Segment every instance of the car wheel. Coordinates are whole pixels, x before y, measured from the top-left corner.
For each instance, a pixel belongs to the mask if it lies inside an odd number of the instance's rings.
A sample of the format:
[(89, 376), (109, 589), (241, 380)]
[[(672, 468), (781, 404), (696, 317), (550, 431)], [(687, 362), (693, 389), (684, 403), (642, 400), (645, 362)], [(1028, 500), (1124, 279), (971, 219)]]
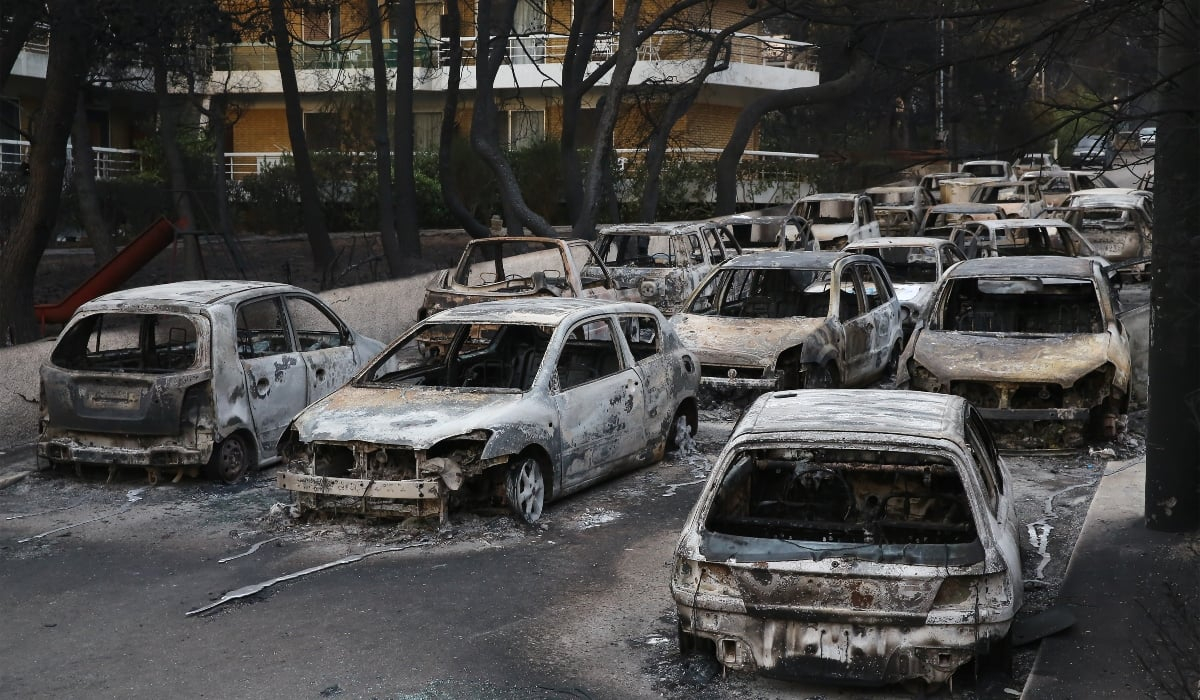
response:
[(806, 366), (803, 385), (803, 389), (818, 389), (835, 388), (837, 383), (832, 371), (827, 364), (811, 364)]
[(211, 478), (227, 484), (234, 484), (243, 477), (250, 467), (252, 451), (242, 435), (235, 433), (220, 441), (215, 447), (206, 469), (207, 475)]
[(889, 379), (894, 380), (897, 374), (899, 365), (899, 360), (903, 349), (901, 343), (897, 342), (891, 350), (884, 372), (884, 380)]
[(505, 494), (511, 509), (516, 517), (524, 523), (531, 524), (540, 519), (543, 510), (545, 494), (545, 485), (541, 465), (537, 459), (531, 456), (521, 456), (509, 468), (505, 482)]
[(679, 450), (685, 444), (689, 443), (695, 434), (695, 422), (682, 405), (676, 412), (667, 434), (665, 446), (667, 452), (673, 452)]
[(1119, 431), (1119, 418), (1120, 412), (1113, 401), (1109, 400), (1093, 409), (1091, 413), (1091, 431), (1094, 439), (1104, 441), (1110, 441), (1116, 438)]

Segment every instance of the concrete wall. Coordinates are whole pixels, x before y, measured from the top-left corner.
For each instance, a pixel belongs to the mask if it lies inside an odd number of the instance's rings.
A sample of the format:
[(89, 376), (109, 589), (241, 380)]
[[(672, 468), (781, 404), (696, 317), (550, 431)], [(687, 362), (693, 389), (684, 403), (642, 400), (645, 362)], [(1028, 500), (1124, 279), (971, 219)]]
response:
[[(332, 290), (320, 295), (350, 327), (363, 334), (386, 343), (394, 339), (415, 322), (430, 273), (423, 273), (414, 277)], [(0, 348), (0, 451), (33, 444), (37, 435), (39, 384), (39, 367), (48, 357), (53, 347), (52, 339), (23, 345)]]

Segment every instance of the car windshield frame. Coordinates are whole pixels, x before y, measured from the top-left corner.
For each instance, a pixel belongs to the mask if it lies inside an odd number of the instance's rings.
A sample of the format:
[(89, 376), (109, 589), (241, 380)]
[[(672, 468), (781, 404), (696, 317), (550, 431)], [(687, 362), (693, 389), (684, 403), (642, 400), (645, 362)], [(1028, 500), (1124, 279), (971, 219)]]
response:
[[(1099, 283), (1092, 276), (1024, 274), (1015, 272), (1010, 274), (994, 274), (970, 276), (957, 276), (944, 280), (928, 318), (929, 331), (966, 333), (976, 335), (1047, 337), (1102, 334), (1106, 332), (1108, 313)], [(1080, 305), (1073, 310), (1064, 301), (1070, 302), (1072, 296)], [(1071, 292), (1086, 285), (1088, 290)], [(1085, 306), (1081, 305), (1085, 297), (1090, 303)]]

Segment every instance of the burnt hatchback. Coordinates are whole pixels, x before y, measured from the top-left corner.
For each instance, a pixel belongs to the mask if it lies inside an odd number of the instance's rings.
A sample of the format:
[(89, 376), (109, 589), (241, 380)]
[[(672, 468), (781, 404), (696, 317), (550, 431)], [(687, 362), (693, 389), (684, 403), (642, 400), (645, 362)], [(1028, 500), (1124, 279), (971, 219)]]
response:
[(279, 445), (288, 467), (278, 474), (278, 485), (295, 493), (301, 508), (400, 517), (445, 517), (452, 506), (508, 505), (519, 519), (532, 523), (541, 517), (544, 504), (625, 470), (657, 462), (678, 437), (695, 431), (698, 365), (657, 310), (644, 304), (546, 298), (472, 304), (432, 315), (403, 335), (346, 386), (298, 415)]
[(308, 291), (288, 285), (264, 282), (194, 281), (139, 288), (105, 295), (83, 305), (65, 328), (41, 372), (41, 417), (37, 454), (55, 464), (76, 463), (145, 468), (153, 482), (162, 470), (174, 471), (176, 478), (205, 466), (211, 477), (233, 483), (249, 469), (274, 460), (276, 443), (285, 425), (306, 405), (339, 387), (384, 346), (349, 329), (323, 302)]
[(913, 680), (942, 684), (974, 656), (1007, 652), (1011, 625), (1023, 599), (1018, 527), (1008, 472), (976, 411), (960, 397), (882, 390), (804, 390), (771, 393), (758, 398), (738, 423), (687, 520), (676, 549), (671, 591), (677, 607), (681, 652), (708, 652), (727, 668), (780, 677), (878, 685)]

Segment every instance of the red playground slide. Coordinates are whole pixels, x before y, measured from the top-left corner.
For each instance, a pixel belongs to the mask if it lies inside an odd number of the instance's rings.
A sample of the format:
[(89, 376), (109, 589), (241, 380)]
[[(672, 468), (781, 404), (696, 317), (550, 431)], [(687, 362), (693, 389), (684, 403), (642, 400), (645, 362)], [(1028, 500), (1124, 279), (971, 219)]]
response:
[(175, 239), (177, 224), (164, 217), (160, 217), (64, 299), (55, 304), (37, 304), (34, 308), (43, 332), (47, 324), (65, 324), (81, 305), (99, 296), (116, 290), (156, 255), (170, 245)]

